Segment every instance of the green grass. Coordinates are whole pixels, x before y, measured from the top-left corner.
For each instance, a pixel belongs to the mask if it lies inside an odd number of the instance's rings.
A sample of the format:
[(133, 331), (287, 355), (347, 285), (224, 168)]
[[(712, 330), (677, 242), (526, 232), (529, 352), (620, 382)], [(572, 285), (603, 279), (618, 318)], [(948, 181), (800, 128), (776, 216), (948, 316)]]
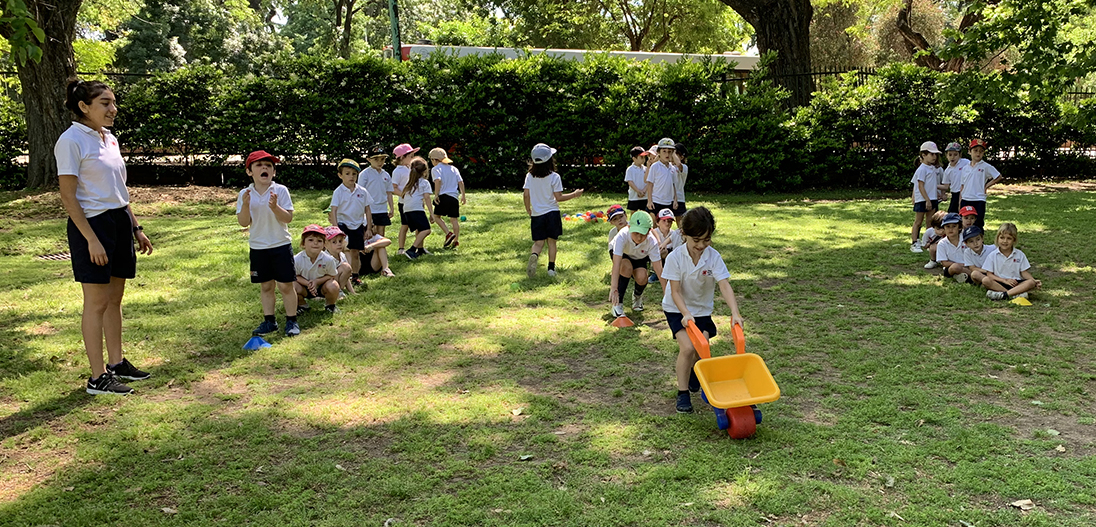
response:
[[(0, 525), (381, 525), (390, 517), (405, 525), (863, 525), (1088, 526), (1096, 524), (1096, 377), (1090, 342), (1095, 338), (1096, 192), (1023, 194), (1006, 189), (990, 199), (991, 217), (1019, 224), (1021, 246), (1044, 285), (1029, 308), (987, 301), (982, 293), (920, 269), (926, 257), (908, 252), (909, 199), (898, 195), (695, 196), (690, 205), (707, 204), (719, 221), (713, 245), (725, 256), (746, 322), (747, 350), (762, 354), (782, 389), (782, 399), (763, 406), (765, 421), (750, 440), (732, 440), (718, 431), (708, 410), (684, 417), (674, 413), (673, 343), (658, 306), (662, 291), (653, 285), (634, 329), (608, 327), (606, 225), (565, 221), (557, 278), (525, 279), (524, 266), (530, 243), (520, 193), (471, 193), (460, 248), (412, 262), (393, 260), (394, 279), (370, 279), (367, 291), (346, 301), (340, 315), (305, 314), (300, 338), (272, 337), (273, 347), (253, 352), (240, 349), (259, 320), (258, 288), (248, 281), (246, 241), (224, 196), (172, 203), (148, 193), (134, 205), (156, 247), (129, 283), (124, 306), (127, 357), (155, 375), (128, 398), (89, 397), (82, 392), (88, 370), (79, 332), (80, 294), (67, 262), (39, 262), (33, 255), (66, 250), (56, 197), (48, 194), (0, 193)], [(322, 220), (329, 192), (294, 192), (297, 215), (292, 230)], [(621, 195), (588, 195), (563, 207), (572, 213), (623, 201)], [(1037, 507), (1024, 513), (1008, 503), (1031, 498)], [(726, 354), (730, 342), (721, 335), (712, 346)], [(724, 331), (730, 316), (723, 306), (716, 319)]]

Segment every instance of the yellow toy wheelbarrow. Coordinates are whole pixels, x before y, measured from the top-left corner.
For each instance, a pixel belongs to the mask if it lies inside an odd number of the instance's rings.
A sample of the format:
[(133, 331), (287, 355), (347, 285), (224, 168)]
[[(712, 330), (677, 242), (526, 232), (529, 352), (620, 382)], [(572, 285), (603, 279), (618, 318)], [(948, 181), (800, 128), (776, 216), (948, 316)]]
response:
[(690, 339), (701, 358), (693, 367), (701, 386), (703, 400), (712, 406), (720, 430), (727, 430), (730, 437), (740, 439), (752, 436), (756, 430), (756, 426), (762, 422), (762, 413), (755, 405), (777, 400), (780, 396), (780, 390), (760, 355), (745, 352), (745, 340), (742, 327), (735, 323), (732, 332), (737, 354), (711, 358), (709, 342), (693, 321), (689, 321), (686, 329)]

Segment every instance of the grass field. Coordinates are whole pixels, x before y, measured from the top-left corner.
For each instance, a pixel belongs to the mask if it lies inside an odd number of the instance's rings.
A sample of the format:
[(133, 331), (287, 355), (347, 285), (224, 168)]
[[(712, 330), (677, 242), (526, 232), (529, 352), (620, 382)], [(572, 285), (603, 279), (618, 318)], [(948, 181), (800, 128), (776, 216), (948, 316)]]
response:
[[(54, 193), (0, 193), (0, 525), (382, 525), (392, 517), (396, 525), (1089, 526), (1096, 524), (1096, 366), (1091, 343), (1095, 338), (1096, 190), (1084, 185), (1071, 191), (1007, 185), (991, 196), (989, 227), (1011, 220), (1042, 284), (1030, 308), (986, 300), (983, 293), (921, 269), (926, 257), (908, 251), (908, 196), (841, 193), (780, 196), (694, 196), (689, 203), (711, 207), (718, 221), (714, 244), (727, 261), (746, 325), (747, 349), (763, 356), (783, 391), (781, 400), (763, 406), (764, 421), (750, 440), (731, 440), (717, 429), (711, 411), (681, 416), (674, 412), (673, 342), (659, 308), (661, 289), (652, 285), (635, 329), (608, 327), (606, 225), (565, 221), (557, 278), (525, 278), (524, 265), (530, 243), (520, 193), (470, 193), (459, 251), (442, 251), (438, 235), (427, 240), (436, 255), (413, 262), (394, 258), (395, 279), (374, 278), (333, 317), (316, 308), (301, 318), (301, 337), (272, 336), (273, 347), (253, 352), (240, 349), (260, 319), (257, 287), (248, 282), (246, 237), (232, 215), (233, 190), (134, 188), (134, 207), (156, 248), (153, 256), (141, 257), (124, 301), (126, 356), (153, 375), (130, 398), (88, 397), (82, 388), (89, 371), (79, 331), (81, 296), (68, 262), (41, 261), (35, 255), (65, 251), (63, 212)], [(295, 192), (294, 232), (323, 218), (329, 192)], [(566, 213), (601, 208), (624, 197), (589, 195), (563, 205)], [(724, 305), (715, 318), (725, 332), (730, 317)], [(712, 349), (728, 353), (729, 339), (719, 336)], [(1030, 511), (1009, 504), (1031, 499)]]

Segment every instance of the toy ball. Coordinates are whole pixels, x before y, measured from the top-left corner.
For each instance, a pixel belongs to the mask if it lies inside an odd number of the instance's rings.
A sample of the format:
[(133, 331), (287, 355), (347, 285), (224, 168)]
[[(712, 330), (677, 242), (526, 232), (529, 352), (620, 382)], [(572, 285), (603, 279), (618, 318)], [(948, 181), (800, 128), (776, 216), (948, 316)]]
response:
[(597, 217), (600, 218), (604, 218), (604, 212), (600, 211), (599, 210), (596, 214)]
[(461, 222), (465, 222), (467, 219), (467, 217), (463, 215), (459, 217)]
[(515, 291), (520, 290), (521, 287), (520, 284), (515, 282), (510, 284), (510, 289)]

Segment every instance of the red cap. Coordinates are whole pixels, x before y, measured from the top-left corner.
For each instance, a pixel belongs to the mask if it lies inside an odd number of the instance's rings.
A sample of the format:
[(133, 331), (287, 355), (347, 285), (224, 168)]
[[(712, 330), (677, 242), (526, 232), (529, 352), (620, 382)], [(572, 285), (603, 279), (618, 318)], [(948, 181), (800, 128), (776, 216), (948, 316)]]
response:
[(972, 206), (967, 205), (961, 208), (959, 211), (960, 216), (977, 215), (977, 210)]
[(981, 139), (975, 138), (970, 141), (968, 149), (975, 148), (973, 147), (979, 146), (985, 148), (986, 148), (986, 142)]
[(255, 151), (249, 154), (246, 160), (245, 169), (250, 167), (251, 164), (260, 160), (266, 159), (270, 159), (274, 163), (281, 163), (280, 159), (262, 150), (258, 150), (260, 151)]
[(309, 233), (316, 233), (318, 234), (326, 239), (327, 234), (324, 228), (316, 224), (310, 224), (305, 227), (302, 232), (302, 237)]

